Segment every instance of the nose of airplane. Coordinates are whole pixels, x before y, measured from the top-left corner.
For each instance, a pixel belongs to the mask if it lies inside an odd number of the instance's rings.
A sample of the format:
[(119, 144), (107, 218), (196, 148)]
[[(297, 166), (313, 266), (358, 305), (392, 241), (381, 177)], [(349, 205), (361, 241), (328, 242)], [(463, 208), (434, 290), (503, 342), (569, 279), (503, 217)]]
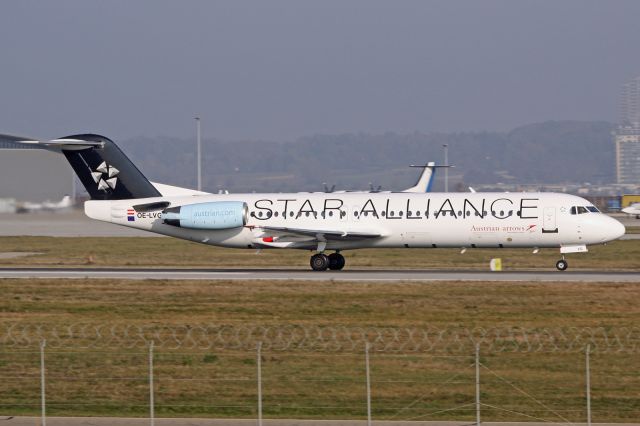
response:
[(626, 231), (626, 229), (624, 225), (616, 219), (606, 216), (607, 220), (606, 229), (606, 241), (612, 241), (618, 239), (624, 235)]

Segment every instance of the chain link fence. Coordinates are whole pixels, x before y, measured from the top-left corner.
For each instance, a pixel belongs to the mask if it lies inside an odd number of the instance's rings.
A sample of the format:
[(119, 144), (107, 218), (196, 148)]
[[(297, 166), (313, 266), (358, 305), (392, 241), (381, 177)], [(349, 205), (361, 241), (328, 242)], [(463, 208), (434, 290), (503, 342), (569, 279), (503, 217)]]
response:
[(0, 341), (0, 413), (7, 415), (75, 416), (164, 417), (343, 419), (411, 421), (455, 420), (473, 422), (481, 415), (484, 421), (535, 421), (561, 423), (586, 422), (590, 416), (594, 422), (630, 422), (640, 418), (640, 358), (638, 352), (640, 329), (571, 328), (534, 330), (515, 328), (468, 329), (323, 327), (300, 325), (266, 326), (228, 325), (168, 326), (164, 325), (78, 324), (66, 326), (10, 323), (2, 325)]

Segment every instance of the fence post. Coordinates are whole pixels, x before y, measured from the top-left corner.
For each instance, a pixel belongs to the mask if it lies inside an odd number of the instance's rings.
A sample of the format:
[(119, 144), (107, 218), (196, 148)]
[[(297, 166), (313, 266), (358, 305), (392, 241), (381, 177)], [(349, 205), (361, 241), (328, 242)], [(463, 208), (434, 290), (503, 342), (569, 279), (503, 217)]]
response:
[(587, 426), (591, 426), (591, 402), (590, 379), (590, 343), (586, 347), (585, 359), (586, 363), (586, 383), (587, 415)]
[(258, 398), (258, 426), (262, 426), (262, 377), (261, 358), (261, 354), (262, 342), (257, 342), (257, 366)]
[(42, 340), (40, 344), (40, 361), (41, 395), (41, 425), (46, 426), (46, 403), (45, 380), (45, 360), (44, 353), (46, 344), (46, 340)]
[(154, 348), (154, 344), (153, 339), (149, 345), (149, 356), (148, 360), (149, 368), (149, 405), (150, 425), (154, 426), (155, 422), (154, 397), (154, 353), (153, 355)]
[(370, 372), (370, 368), (369, 355), (370, 345), (368, 341), (365, 346), (365, 353), (366, 375), (367, 397), (367, 426), (371, 426), (372, 422), (371, 407), (371, 391)]
[(476, 344), (475, 353), (475, 362), (476, 384), (476, 425), (479, 426), (481, 425), (480, 408), (480, 371), (479, 352), (480, 348), (479, 344)]

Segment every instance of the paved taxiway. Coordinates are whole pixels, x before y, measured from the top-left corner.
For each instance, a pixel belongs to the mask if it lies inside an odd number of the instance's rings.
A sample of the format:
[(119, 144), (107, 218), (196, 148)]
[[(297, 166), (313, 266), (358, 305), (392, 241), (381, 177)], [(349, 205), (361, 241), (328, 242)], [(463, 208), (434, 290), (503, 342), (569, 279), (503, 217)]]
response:
[[(150, 420), (141, 418), (59, 417), (51, 417), (46, 419), (49, 426), (122, 426), (148, 425)], [(165, 419), (155, 419), (155, 424), (159, 426), (254, 426), (258, 422), (254, 419)], [(364, 420), (296, 420), (282, 419), (274, 420), (264, 419), (262, 423), (266, 426), (363, 426), (368, 423)], [(475, 422), (468, 421), (464, 422), (448, 421), (375, 421), (375, 426), (473, 426)], [(41, 424), (39, 417), (18, 417), (4, 418), (0, 417), (0, 424), (10, 426), (36, 426)], [(555, 423), (549, 422), (481, 422), (486, 426), (547, 426)], [(636, 423), (597, 423), (598, 426), (640, 426)], [(576, 426), (587, 425), (584, 423), (570, 423)]]
[(417, 270), (363, 270), (351, 269), (340, 271), (315, 272), (310, 270), (288, 269), (222, 269), (116, 268), (0, 268), (0, 278), (55, 278), (66, 279), (93, 278), (138, 280), (151, 279), (184, 280), (267, 280), (336, 281), (488, 281), (553, 282), (640, 282), (640, 272), (572, 271), (507, 271), (497, 272), (475, 271)]

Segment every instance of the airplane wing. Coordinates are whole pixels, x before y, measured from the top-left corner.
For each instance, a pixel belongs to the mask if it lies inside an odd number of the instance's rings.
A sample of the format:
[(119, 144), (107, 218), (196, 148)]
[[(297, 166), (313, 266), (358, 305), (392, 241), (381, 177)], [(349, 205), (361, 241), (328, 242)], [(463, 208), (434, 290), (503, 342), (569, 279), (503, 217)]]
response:
[(312, 229), (293, 228), (283, 227), (268, 227), (256, 226), (256, 228), (266, 233), (278, 234), (280, 236), (290, 235), (295, 236), (313, 237), (320, 241), (335, 241), (358, 240), (382, 237), (382, 234), (374, 232), (347, 231)]
[(292, 228), (286, 227), (257, 226), (250, 226), (256, 236), (253, 244), (257, 246), (287, 248), (303, 246), (316, 247), (321, 252), (326, 246), (327, 242), (334, 241), (353, 241), (378, 238), (384, 236), (379, 232), (348, 231), (321, 229)]

